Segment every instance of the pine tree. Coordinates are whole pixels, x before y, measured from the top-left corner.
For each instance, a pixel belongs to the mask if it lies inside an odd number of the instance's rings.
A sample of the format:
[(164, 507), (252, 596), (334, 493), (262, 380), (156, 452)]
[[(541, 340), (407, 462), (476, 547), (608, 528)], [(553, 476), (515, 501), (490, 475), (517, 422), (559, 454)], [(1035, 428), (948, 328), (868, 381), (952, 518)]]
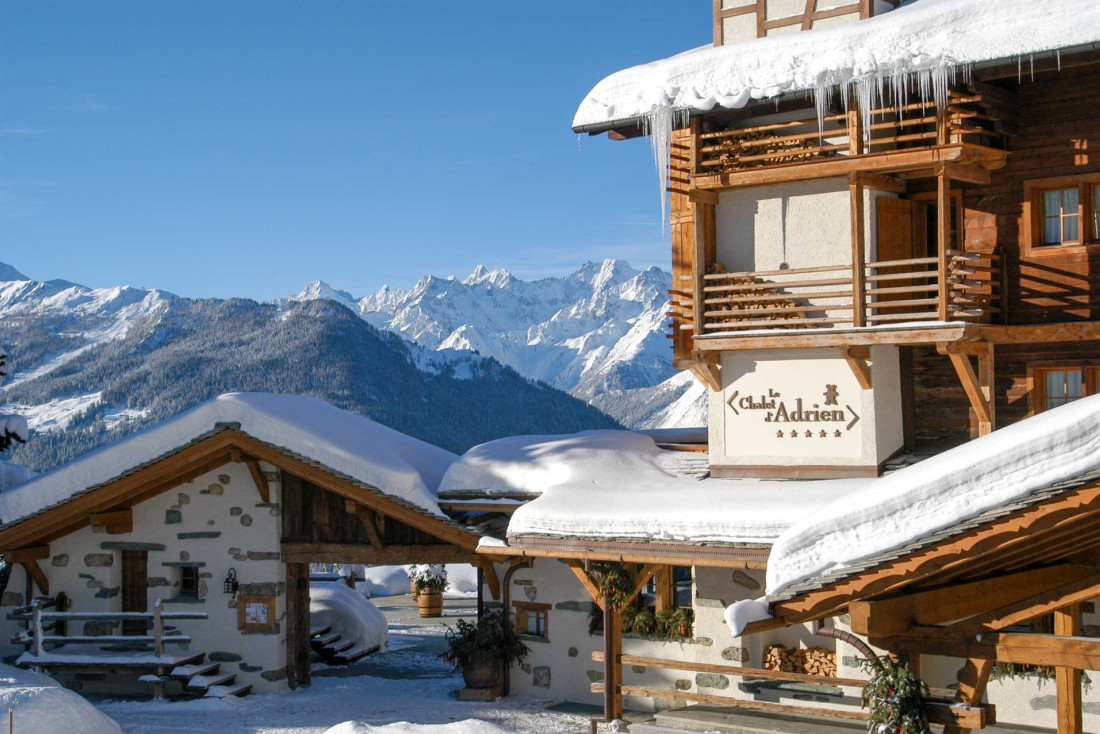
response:
[[(25, 443), (27, 436), (27, 425), (25, 420), (20, 416), (0, 414), (0, 452), (5, 451), (15, 443)], [(0, 347), (0, 380), (8, 375), (5, 370), (7, 359), (7, 353)]]

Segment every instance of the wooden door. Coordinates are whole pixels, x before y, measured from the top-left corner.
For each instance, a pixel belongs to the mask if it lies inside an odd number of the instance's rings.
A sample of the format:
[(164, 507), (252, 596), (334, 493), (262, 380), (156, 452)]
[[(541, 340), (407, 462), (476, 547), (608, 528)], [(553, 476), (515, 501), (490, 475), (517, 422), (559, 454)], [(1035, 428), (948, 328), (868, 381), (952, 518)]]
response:
[[(148, 551), (123, 550), (122, 555), (122, 579), (121, 588), (122, 612), (148, 612)], [(146, 635), (148, 627), (146, 620), (124, 620), (123, 625), (123, 634), (131, 636), (136, 635)]]
[[(913, 221), (913, 204), (910, 200), (884, 197), (876, 199), (876, 261), (905, 261), (915, 257)], [(899, 289), (912, 287), (915, 281), (904, 279), (873, 281), (868, 285), (868, 289)], [(908, 301), (920, 296), (912, 292), (895, 292), (874, 294), (873, 302), (896, 301)], [(873, 274), (881, 275), (902, 273), (914, 268), (908, 265), (876, 268)], [(914, 309), (905, 307), (880, 307), (872, 310), (877, 314), (906, 313)]]

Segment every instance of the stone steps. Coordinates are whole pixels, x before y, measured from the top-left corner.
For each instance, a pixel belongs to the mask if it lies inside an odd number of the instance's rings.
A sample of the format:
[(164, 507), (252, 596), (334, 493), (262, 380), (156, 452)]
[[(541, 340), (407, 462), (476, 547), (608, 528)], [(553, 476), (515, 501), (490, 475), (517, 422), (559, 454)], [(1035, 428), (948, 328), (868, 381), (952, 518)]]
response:
[[(862, 722), (840, 720), (821, 717), (797, 716), (734, 710), (717, 706), (705, 706), (701, 705), (659, 712), (650, 724), (664, 729), (638, 729), (645, 734), (670, 734), (674, 732), (718, 732), (722, 734), (853, 734), (866, 732), (866, 724)], [(637, 725), (632, 725), (629, 731), (634, 732)]]

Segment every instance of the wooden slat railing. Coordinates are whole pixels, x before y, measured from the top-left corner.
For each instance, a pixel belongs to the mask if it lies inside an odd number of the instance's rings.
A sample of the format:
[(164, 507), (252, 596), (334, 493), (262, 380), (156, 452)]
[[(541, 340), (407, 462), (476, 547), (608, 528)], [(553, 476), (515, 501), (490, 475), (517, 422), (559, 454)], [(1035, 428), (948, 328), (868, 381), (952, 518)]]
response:
[[(867, 262), (864, 267), (864, 303), (854, 303), (851, 265), (709, 274), (702, 279), (704, 334), (749, 331), (844, 327), (854, 325), (855, 308), (861, 308), (862, 321), (869, 326), (926, 321), (952, 321), (989, 322), (1002, 314), (1002, 269), (1000, 253), (976, 253), (948, 250), (946, 285), (940, 282), (937, 257)], [(679, 291), (672, 291), (671, 325), (673, 329), (692, 329), (694, 310), (691, 289), (682, 285)], [(947, 288), (947, 314), (939, 314), (941, 288)]]
[[(1011, 122), (1004, 113), (975, 93), (951, 90), (946, 111), (942, 116), (933, 101), (916, 102), (896, 107), (880, 107), (872, 111), (874, 122), (863, 128), (845, 113), (825, 115), (819, 123), (815, 108), (807, 107), (800, 118), (765, 124), (709, 130), (699, 134), (695, 172), (699, 174), (733, 173), (749, 169), (804, 163), (831, 157), (870, 154), (891, 150), (929, 147), (941, 144), (964, 142), (1003, 149)], [(854, 146), (852, 136), (864, 138)]]
[[(204, 612), (167, 612), (163, 610), (163, 600), (157, 598), (152, 612), (77, 612), (45, 611), (49, 606), (41, 599), (35, 599), (27, 613), (8, 616), (9, 618), (26, 617), (29, 621), (28, 629), (14, 636), (12, 640), (13, 644), (30, 645), (34, 657), (40, 657), (47, 652), (46, 645), (139, 643), (152, 644), (155, 657), (163, 656), (165, 644), (182, 644), (191, 642), (191, 637), (185, 634), (165, 631), (164, 621), (195, 620), (205, 620), (209, 616)], [(58, 622), (87, 621), (114, 621), (151, 620), (154, 633), (147, 635), (70, 635), (59, 632)]]

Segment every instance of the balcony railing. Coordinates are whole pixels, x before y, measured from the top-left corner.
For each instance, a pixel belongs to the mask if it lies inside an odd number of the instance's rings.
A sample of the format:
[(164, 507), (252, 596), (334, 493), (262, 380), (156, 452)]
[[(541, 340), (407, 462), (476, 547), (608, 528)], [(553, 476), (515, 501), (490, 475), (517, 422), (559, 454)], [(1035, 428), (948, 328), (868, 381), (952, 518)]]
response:
[(810, 108), (778, 115), (780, 121), (741, 127), (737, 123), (706, 121), (698, 137), (693, 174), (697, 176), (738, 173), (753, 169), (812, 162), (828, 158), (924, 148), (954, 143), (969, 143), (985, 147), (1003, 148), (1005, 135), (1016, 125), (1014, 113), (977, 93), (950, 90), (948, 107), (941, 113), (931, 100), (873, 110), (870, 124), (865, 127), (856, 111), (827, 114), (819, 120), (815, 109)]
[[(673, 293), (671, 317), (674, 333), (693, 332), (701, 325), (703, 336), (739, 331), (876, 326), (909, 322), (942, 321), (990, 322), (1002, 314), (1001, 257), (999, 253), (974, 253), (948, 249), (942, 265), (938, 256), (864, 263), (860, 280), (851, 264), (763, 271), (706, 274), (702, 283)], [(695, 288), (702, 287), (702, 319), (695, 321)], [(855, 296), (858, 288), (863, 293), (861, 300)]]

